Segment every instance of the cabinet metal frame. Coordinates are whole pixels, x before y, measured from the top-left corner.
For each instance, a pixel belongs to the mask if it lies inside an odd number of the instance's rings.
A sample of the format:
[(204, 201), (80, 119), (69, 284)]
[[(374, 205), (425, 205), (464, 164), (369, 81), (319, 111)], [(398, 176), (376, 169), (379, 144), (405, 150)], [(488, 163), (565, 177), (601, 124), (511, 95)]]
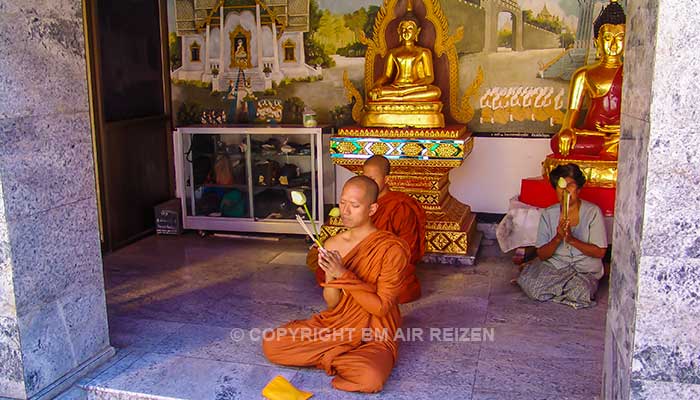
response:
[[(292, 136), (304, 135), (313, 138), (310, 157), (311, 161), (311, 181), (312, 203), (311, 212), (317, 227), (321, 226), (324, 214), (323, 173), (323, 133), (328, 133), (330, 129), (321, 127), (279, 126), (272, 127), (252, 126), (226, 126), (222, 127), (202, 126), (195, 127), (182, 127), (175, 130), (173, 134), (176, 186), (176, 193), (182, 204), (183, 228), (210, 231), (227, 231), (269, 233), (304, 234), (302, 227), (293, 219), (270, 219), (254, 218), (253, 213), (254, 207), (253, 191), (251, 146), (247, 146), (245, 155), (249, 210), (249, 217), (226, 217), (196, 216), (193, 210), (187, 210), (187, 198), (191, 198), (191, 207), (195, 207), (194, 184), (187, 186), (185, 168), (189, 168), (189, 176), (193, 177), (192, 164), (187, 162), (185, 158), (185, 153), (189, 146), (190, 135), (206, 134), (231, 135), (245, 135), (247, 143), (251, 143), (251, 137), (258, 135), (269, 135)], [(311, 231), (311, 223), (307, 220), (307, 225)], [(188, 215), (188, 211), (192, 211), (192, 215)]]

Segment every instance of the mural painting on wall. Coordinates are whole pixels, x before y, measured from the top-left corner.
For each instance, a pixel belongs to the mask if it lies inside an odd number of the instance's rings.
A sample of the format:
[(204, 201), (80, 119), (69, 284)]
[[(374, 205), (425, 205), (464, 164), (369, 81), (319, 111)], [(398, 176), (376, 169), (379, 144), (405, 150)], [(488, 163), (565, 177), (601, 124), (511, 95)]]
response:
[[(363, 87), (365, 46), (360, 43), (360, 35), (372, 37), (375, 18), (383, 0), (168, 0), (173, 107), (178, 113), (177, 124), (199, 123), (202, 110), (222, 109), (227, 113), (229, 121), (246, 121), (246, 101), (272, 96), (284, 100), (285, 122), (299, 122), (304, 107), (314, 109), (320, 123), (351, 124), (352, 120), (343, 82), (344, 70), (357, 88)], [(474, 132), (485, 132), (555, 134), (566, 112), (569, 80), (576, 69), (595, 60), (596, 52), (592, 45), (592, 22), (608, 0), (440, 0), (452, 33), (459, 25), (464, 27), (464, 37), (458, 44), (461, 86), (474, 80), (478, 65), (482, 67), (485, 77), (478, 96), (473, 99), (475, 114), (468, 127)]]

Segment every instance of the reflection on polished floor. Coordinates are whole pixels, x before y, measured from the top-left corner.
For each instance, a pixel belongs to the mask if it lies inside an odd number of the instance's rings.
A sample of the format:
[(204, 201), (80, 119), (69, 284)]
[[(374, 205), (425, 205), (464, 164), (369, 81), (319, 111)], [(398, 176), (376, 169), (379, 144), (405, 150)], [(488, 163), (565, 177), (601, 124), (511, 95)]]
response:
[[(363, 395), (336, 391), (330, 387), (330, 378), (320, 370), (288, 368), (272, 365), (263, 357), (256, 332), (290, 320), (305, 318), (323, 308), (322, 294), (304, 263), (307, 245), (299, 237), (268, 241), (206, 237), (189, 234), (177, 237), (151, 237), (104, 257), (111, 344), (119, 349), (115, 357), (61, 397), (65, 399), (86, 398), (85, 388), (92, 399), (169, 398), (206, 400), (261, 399), (260, 390), (274, 376), (281, 374), (301, 389), (313, 392), (318, 399), (380, 398), (385, 399), (592, 399), (599, 395), (601, 384), (607, 288), (605, 280), (598, 292), (599, 304), (591, 309), (577, 311), (563, 305), (533, 302), (509, 282), (516, 272), (509, 255), (503, 254), (495, 244), (482, 245), (476, 267), (419, 265), (418, 272), (424, 291), (421, 300), (402, 306), (404, 326), (424, 333), (422, 340), (401, 342), (398, 363), (381, 394)], [(471, 336), (482, 340), (465, 341), (463, 335), (443, 329), (431, 338), (430, 328), (469, 328)], [(479, 335), (473, 328), (492, 333)]]

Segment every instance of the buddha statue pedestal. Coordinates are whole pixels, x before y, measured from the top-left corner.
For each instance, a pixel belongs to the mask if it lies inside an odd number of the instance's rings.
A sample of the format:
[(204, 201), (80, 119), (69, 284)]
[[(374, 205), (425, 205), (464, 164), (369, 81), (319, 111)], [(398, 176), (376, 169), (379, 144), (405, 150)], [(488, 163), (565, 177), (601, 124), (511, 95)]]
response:
[(555, 204), (557, 200), (548, 178), (550, 172), (558, 166), (573, 163), (579, 166), (586, 178), (586, 183), (581, 193), (581, 197), (599, 206), (606, 216), (612, 216), (615, 202), (617, 173), (617, 161), (593, 156), (585, 156), (567, 157), (555, 154), (549, 154), (542, 164), (542, 175), (539, 179), (527, 178), (521, 180), (521, 190), (519, 196), (519, 201), (536, 207), (545, 208)]
[[(473, 265), (481, 236), (476, 230), (475, 216), (467, 205), (461, 203), (449, 194), (449, 170), (460, 166), (472, 150), (474, 141), (464, 125), (455, 125), (442, 128), (423, 129), (413, 128), (400, 129), (363, 127), (355, 126), (340, 128), (338, 134), (330, 138), (330, 151), (333, 162), (355, 173), (359, 173), (365, 160), (374, 155), (381, 155), (389, 159), (391, 166), (389, 184), (392, 190), (403, 191), (416, 199), (425, 209), (427, 218), (426, 235), (426, 255), (423, 262), (466, 265)], [(332, 217), (328, 223), (322, 227), (321, 235), (324, 239), (344, 229), (340, 219)]]
[(617, 160), (593, 156), (588, 156), (578, 155), (569, 157), (556, 154), (549, 154), (542, 163), (542, 171), (543, 177), (548, 177), (550, 172), (558, 166), (573, 163), (578, 165), (586, 177), (586, 185), (591, 186), (607, 188), (611, 188), (614, 194), (617, 178)]
[(415, 103), (395, 102), (369, 103), (365, 105), (365, 111), (360, 122), (361, 126), (368, 127), (394, 127), (401, 128), (405, 127), (424, 128), (445, 127), (444, 117), (441, 112), (443, 105), (441, 101), (431, 102)]
[[(534, 207), (541, 208), (546, 208), (557, 203), (557, 197), (555, 189), (551, 185), (549, 180), (542, 177), (534, 177), (522, 179), (520, 193), (518, 199), (521, 202)], [(614, 215), (615, 203), (615, 188), (591, 186), (585, 184), (580, 193), (580, 198), (586, 200), (599, 206), (605, 217), (611, 217)]]

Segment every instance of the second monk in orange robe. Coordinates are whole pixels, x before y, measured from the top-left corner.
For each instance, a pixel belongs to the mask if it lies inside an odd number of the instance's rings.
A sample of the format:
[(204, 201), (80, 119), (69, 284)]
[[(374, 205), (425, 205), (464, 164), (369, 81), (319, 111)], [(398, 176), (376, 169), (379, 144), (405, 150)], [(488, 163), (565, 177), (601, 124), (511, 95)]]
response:
[(331, 381), (334, 388), (347, 391), (376, 392), (381, 390), (397, 361), (398, 347), (394, 337), (401, 324), (398, 297), (409, 253), (405, 242), (389, 232), (378, 230), (372, 223), (370, 217), (376, 210), (377, 185), (366, 177), (358, 176), (350, 179), (344, 187), (340, 201), (341, 217), (348, 230), (328, 239), (319, 253), (318, 267), (325, 271), (323, 295), (329, 309), (303, 321), (293, 321), (278, 328), (270, 335), (265, 336), (263, 344), (264, 355), (272, 362), (289, 366), (315, 366), (336, 377)]
[[(392, 232), (404, 240), (409, 245), (410, 251), (409, 262), (405, 271), (406, 276), (399, 297), (399, 304), (411, 302), (421, 297), (421, 288), (415, 272), (415, 265), (423, 258), (425, 251), (425, 236), (426, 216), (423, 207), (414, 199), (403, 192), (391, 191), (387, 182), (390, 171), (389, 161), (384, 156), (372, 156), (363, 164), (363, 175), (369, 177), (377, 183), (379, 189), (378, 210), (371, 218), (373, 223), (378, 229)], [(317, 249), (312, 248), (307, 257), (307, 263), (315, 272), (317, 281), (320, 285), (326, 279), (323, 269), (317, 267)]]

